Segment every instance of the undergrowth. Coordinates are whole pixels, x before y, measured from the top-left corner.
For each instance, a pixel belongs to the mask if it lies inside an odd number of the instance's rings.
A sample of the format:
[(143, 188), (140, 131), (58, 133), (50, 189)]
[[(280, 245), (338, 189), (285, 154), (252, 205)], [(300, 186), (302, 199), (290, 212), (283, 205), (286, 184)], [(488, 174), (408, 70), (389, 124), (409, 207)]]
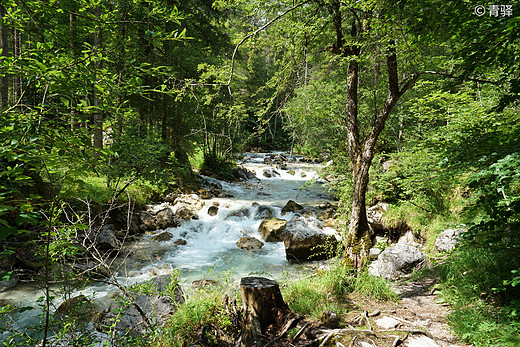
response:
[(310, 277), (289, 282), (282, 290), (283, 295), (285, 300), (291, 309), (297, 313), (304, 314), (313, 319), (319, 319), (322, 315), (324, 311), (332, 311), (339, 315), (347, 313), (352, 307), (348, 298), (348, 294), (355, 292), (377, 301), (392, 301), (397, 300), (398, 296), (390, 287), (386, 280), (370, 275), (366, 270), (356, 276), (354, 272), (346, 266), (340, 265), (336, 265), (329, 269), (318, 273)]

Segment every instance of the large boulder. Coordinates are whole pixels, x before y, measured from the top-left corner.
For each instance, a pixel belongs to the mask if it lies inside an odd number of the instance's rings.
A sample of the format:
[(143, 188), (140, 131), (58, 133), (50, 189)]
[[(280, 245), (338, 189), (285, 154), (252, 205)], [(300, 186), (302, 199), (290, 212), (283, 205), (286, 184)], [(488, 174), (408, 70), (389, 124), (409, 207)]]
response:
[(129, 333), (134, 336), (146, 334), (146, 325), (141, 314), (135, 306), (139, 306), (149, 322), (157, 326), (163, 326), (175, 311), (178, 304), (184, 301), (183, 291), (177, 283), (172, 283), (171, 275), (164, 275), (150, 279), (145, 285), (147, 294), (142, 294), (142, 291), (138, 292), (130, 290), (130, 294), (133, 298), (135, 305), (128, 303), (126, 299), (121, 295), (110, 308), (103, 321), (105, 326), (112, 326), (113, 322), (116, 321), (115, 330), (119, 332)]
[(459, 236), (467, 230), (459, 227), (454, 229), (448, 229), (443, 231), (436, 239), (435, 244), (436, 249), (440, 252), (448, 252), (454, 249), (457, 244), (458, 244), (459, 240)]
[(118, 249), (122, 246), (116, 236), (116, 234), (114, 230), (114, 226), (111, 224), (104, 224), (95, 235), (90, 235), (96, 245), (100, 250), (109, 250)]
[(283, 236), (285, 228), (288, 221), (272, 217), (274, 218), (268, 218), (263, 220), (260, 225), (258, 230), (263, 240), (267, 242), (279, 242), (283, 241)]
[(282, 208), (282, 215), (284, 215), (289, 212), (295, 212), (303, 210), (303, 206), (299, 204), (292, 200), (289, 200), (286, 205)]
[(257, 250), (263, 247), (264, 243), (261, 241), (253, 237), (242, 237), (242, 238), (238, 240), (236, 244), (239, 248), (247, 250)]
[(417, 248), (411, 245), (403, 243), (396, 243), (398, 244), (386, 248), (378, 257), (377, 261), (372, 262), (369, 266), (369, 271), (372, 275), (385, 278), (386, 279), (396, 279), (413, 271), (414, 267), (425, 261), (425, 256), (423, 252)]
[(323, 232), (318, 222), (301, 217), (297, 217), (289, 221), (286, 226), (284, 243), (285, 247), (286, 257), (289, 260), (295, 260), (299, 261), (310, 260), (319, 260), (329, 258), (332, 253), (331, 251), (337, 247), (337, 240), (335, 236)]

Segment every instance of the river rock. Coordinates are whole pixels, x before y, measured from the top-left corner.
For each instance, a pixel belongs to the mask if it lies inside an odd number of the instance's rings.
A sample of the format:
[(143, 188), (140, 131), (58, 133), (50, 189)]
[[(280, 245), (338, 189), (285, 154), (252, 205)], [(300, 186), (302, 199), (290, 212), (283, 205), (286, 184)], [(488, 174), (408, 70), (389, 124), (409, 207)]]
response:
[(170, 207), (169, 207), (160, 211), (156, 214), (155, 221), (158, 230), (159, 229), (165, 229), (169, 227), (178, 226), (179, 226), (180, 223), (175, 219), (175, 215), (173, 211)]
[(172, 193), (167, 194), (164, 198), (163, 200), (166, 202), (173, 203), (178, 196), (178, 195), (172, 192)]
[(332, 252), (327, 252), (337, 247), (337, 241), (336, 236), (325, 234), (317, 221), (306, 219), (302, 217), (296, 217), (289, 221), (285, 229), (285, 235), (284, 242), (286, 255), (286, 259), (302, 261), (305, 260), (319, 260), (329, 258)]
[[(10, 277), (4, 278), (0, 280), (0, 293), (9, 289), (13, 288), (17, 286), (19, 282), (19, 277), (15, 275), (11, 275)], [(0, 268), (0, 274), (4, 273), (3, 272), (2, 268), (1, 270)]]
[(96, 235), (91, 235), (91, 240), (93, 240), (97, 247), (101, 250), (109, 250), (118, 249), (122, 246), (117, 238), (112, 224), (106, 224), (101, 227)]
[(254, 219), (263, 219), (270, 218), (274, 216), (274, 210), (272, 207), (263, 205), (258, 205), (256, 211), (254, 215)]
[(282, 215), (284, 215), (289, 212), (295, 212), (303, 210), (303, 206), (299, 204), (292, 200), (289, 200), (286, 205), (282, 208)]
[(141, 222), (144, 227), (143, 229), (154, 230), (158, 229), (155, 223), (155, 218), (150, 212), (146, 211), (141, 211), (139, 215)]
[(215, 280), (209, 279), (202, 279), (200, 280), (194, 280), (192, 283), (192, 287), (202, 289), (213, 286), (218, 286), (219, 284), (219, 282)]
[(179, 245), (177, 246), (181, 245), (179, 246), (186, 245), (187, 243), (187, 241), (181, 238), (177, 239), (175, 242), (174, 240), (174, 245)]
[(379, 255), (378, 259), (369, 265), (369, 271), (372, 275), (385, 278), (386, 279), (396, 279), (411, 272), (414, 267), (424, 261), (425, 257), (424, 253), (417, 248), (407, 244), (401, 243), (397, 243), (396, 245), (388, 247)]
[(235, 219), (239, 219), (250, 218), (251, 214), (251, 211), (247, 208), (242, 208), (238, 210), (232, 211), (227, 215), (225, 219), (227, 220), (232, 218)]
[(255, 173), (241, 166), (239, 166), (233, 169), (233, 176), (240, 181), (253, 180), (257, 179)]
[(290, 171), (289, 169), (287, 173), (293, 176), (295, 175), (295, 171), (291, 169)]
[(161, 233), (153, 236), (152, 238), (154, 241), (163, 242), (171, 240), (173, 237), (173, 235), (169, 232), (165, 231)]
[(39, 254), (36, 244), (28, 244), (21, 249), (17, 251), (16, 258), (18, 262), (23, 267), (32, 270), (37, 270), (43, 266), (44, 262), (43, 258)]
[[(148, 320), (155, 325), (160, 326), (164, 325), (175, 311), (178, 304), (184, 302), (184, 297), (181, 287), (176, 283), (172, 283), (171, 275), (162, 275), (154, 278), (148, 281), (146, 285), (148, 294), (141, 294), (129, 290), (135, 302), (144, 312)], [(112, 326), (115, 319), (116, 323), (114, 328), (119, 332), (129, 333), (134, 336), (146, 334), (145, 324), (141, 315), (134, 305), (121, 303), (128, 301), (121, 295), (110, 308), (103, 321), (103, 326)]]
[(436, 239), (435, 244), (436, 249), (440, 252), (448, 252), (454, 249), (458, 243), (458, 239), (460, 235), (466, 231), (466, 229), (460, 228), (454, 229), (448, 229), (443, 231)]
[[(16, 261), (16, 254), (12, 251), (7, 251), (0, 249), (0, 253), (4, 253), (0, 255), (0, 269), (7, 269), (11, 268), (15, 263)], [(0, 274), (2, 271), (0, 270)]]
[(272, 218), (268, 218), (263, 220), (260, 225), (258, 231), (264, 241), (269, 242), (279, 242), (283, 241), (283, 234), (288, 221), (280, 219), (274, 217)]
[(335, 209), (333, 207), (329, 207), (317, 213), (317, 219), (321, 221), (325, 221), (333, 217), (335, 213)]
[(238, 240), (236, 244), (239, 248), (247, 250), (257, 250), (263, 247), (264, 243), (261, 241), (253, 237), (242, 237), (242, 238)]
[(272, 168), (267, 168), (263, 170), (263, 176), (267, 178), (271, 178), (273, 177), (280, 176), (280, 175), (277, 171)]
[(208, 208), (208, 215), (213, 216), (217, 215), (219, 210), (219, 208), (220, 207), (216, 206), (213, 205)]
[(97, 310), (87, 297), (83, 295), (80, 295), (66, 300), (55, 310), (54, 316), (58, 319), (63, 320), (68, 317), (85, 321), (93, 321), (97, 318), (98, 314)]

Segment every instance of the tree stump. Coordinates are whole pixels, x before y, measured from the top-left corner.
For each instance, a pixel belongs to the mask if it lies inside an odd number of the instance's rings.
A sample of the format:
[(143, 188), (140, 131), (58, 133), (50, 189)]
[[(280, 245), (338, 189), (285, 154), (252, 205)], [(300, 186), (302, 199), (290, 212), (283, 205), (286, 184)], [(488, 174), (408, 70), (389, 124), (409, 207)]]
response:
[(242, 347), (262, 346), (261, 335), (267, 331), (268, 327), (280, 325), (284, 322), (289, 309), (283, 299), (277, 282), (266, 278), (258, 277), (245, 277), (241, 279), (240, 287), (243, 307), (242, 330), (238, 345)]

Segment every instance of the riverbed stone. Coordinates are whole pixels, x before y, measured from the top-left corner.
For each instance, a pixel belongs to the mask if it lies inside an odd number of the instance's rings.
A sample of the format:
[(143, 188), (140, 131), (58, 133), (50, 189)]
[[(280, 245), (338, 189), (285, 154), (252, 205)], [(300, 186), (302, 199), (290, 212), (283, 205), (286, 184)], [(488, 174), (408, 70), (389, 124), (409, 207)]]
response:
[(164, 231), (165, 232), (161, 232), (161, 233), (154, 236), (151, 238), (155, 241), (161, 242), (170, 241), (173, 237), (173, 236), (170, 232)]
[(333, 217), (335, 213), (335, 209), (331, 206), (318, 212), (317, 215), (317, 219), (321, 221), (325, 221)]
[(139, 217), (143, 226), (144, 226), (144, 229), (152, 230), (156, 230), (155, 218), (150, 212), (146, 211), (141, 211), (139, 215)]
[[(152, 278), (144, 285), (148, 287), (149, 294), (140, 294), (130, 290), (130, 293), (134, 299), (135, 303), (140, 307), (145, 314), (148, 320), (159, 327), (165, 324), (169, 318), (176, 310), (178, 304), (184, 302), (184, 295), (178, 283), (172, 283), (172, 279), (170, 275), (163, 275)], [(128, 301), (121, 295), (111, 306), (103, 321), (103, 325), (108, 326), (112, 326), (114, 318), (117, 322), (115, 328), (119, 332), (128, 333), (134, 336), (143, 335), (147, 333), (143, 318), (135, 306), (128, 303), (122, 304)]]
[(75, 318), (79, 318), (79, 320), (88, 321), (92, 321), (96, 319), (98, 315), (97, 310), (87, 297), (83, 295), (81, 295), (65, 300), (56, 310), (54, 314), (55, 317), (61, 320), (63, 320), (68, 317)]
[(180, 238), (174, 241), (174, 245), (180, 246), (188, 244), (186, 243), (188, 242), (184, 239)]
[(235, 219), (239, 219), (250, 218), (251, 214), (251, 212), (249, 208), (243, 208), (233, 211), (231, 211), (226, 217), (225, 219), (227, 220), (232, 218)]
[(254, 219), (263, 219), (270, 218), (274, 216), (274, 210), (272, 207), (263, 205), (258, 205), (254, 217)]
[[(0, 293), (9, 289), (13, 288), (17, 286), (19, 282), (19, 277), (13, 274), (7, 278), (0, 280)], [(2, 273), (5, 271), (2, 269), (0, 269), (0, 273)]]
[(214, 205), (213, 205), (208, 208), (208, 215), (213, 216), (217, 215), (219, 210), (219, 207)]
[(91, 235), (91, 240), (93, 239), (97, 247), (101, 250), (109, 250), (120, 249), (121, 245), (115, 234), (114, 227), (112, 224), (106, 224), (101, 227), (96, 235)]
[(299, 261), (312, 260), (320, 260), (329, 258), (333, 252), (329, 252), (337, 247), (337, 240), (335, 236), (331, 234), (326, 234), (321, 228), (318, 222), (314, 220), (301, 217), (297, 217), (290, 220), (286, 226), (284, 242), (286, 255), (286, 259)]
[(284, 215), (289, 212), (295, 212), (303, 210), (303, 206), (299, 204), (292, 200), (289, 200), (286, 205), (282, 208), (282, 215)]
[(263, 220), (260, 225), (258, 230), (263, 240), (267, 242), (279, 242), (283, 241), (283, 234), (288, 221), (273, 217), (269, 218)]
[(249, 250), (257, 250), (263, 247), (264, 243), (261, 241), (253, 237), (241, 237), (236, 243), (237, 246), (242, 249)]
[(179, 226), (179, 222), (175, 219), (175, 215), (172, 209), (168, 207), (158, 212), (155, 218), (155, 222), (158, 229), (165, 229), (169, 227), (174, 227)]

